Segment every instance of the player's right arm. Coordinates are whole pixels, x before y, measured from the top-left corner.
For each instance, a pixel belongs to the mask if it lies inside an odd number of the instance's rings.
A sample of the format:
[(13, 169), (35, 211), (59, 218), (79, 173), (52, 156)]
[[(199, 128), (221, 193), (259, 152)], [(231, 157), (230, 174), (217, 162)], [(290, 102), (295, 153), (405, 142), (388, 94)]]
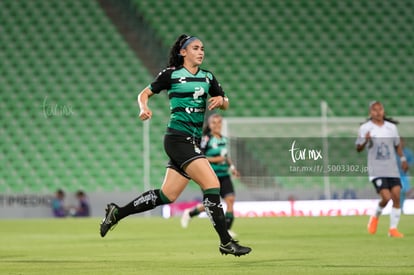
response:
[(148, 100), (152, 95), (160, 93), (163, 90), (168, 90), (171, 86), (171, 74), (174, 69), (168, 68), (160, 72), (154, 81), (140, 92), (137, 99), (140, 110), (139, 116), (142, 121), (152, 118), (152, 111), (148, 107)]
[(359, 152), (363, 151), (367, 143), (369, 143), (370, 139), (370, 132), (368, 132), (365, 134), (365, 138), (363, 143), (357, 144), (356, 148), (357, 152)]
[(139, 116), (142, 121), (152, 118), (152, 111), (149, 109), (148, 104), (148, 99), (154, 94), (149, 87), (146, 87), (140, 92), (137, 99), (140, 110)]
[(363, 124), (359, 129), (358, 133), (358, 137), (356, 141), (356, 148), (357, 152), (359, 152), (363, 151), (366, 145), (371, 141), (370, 130), (367, 126), (367, 124)]

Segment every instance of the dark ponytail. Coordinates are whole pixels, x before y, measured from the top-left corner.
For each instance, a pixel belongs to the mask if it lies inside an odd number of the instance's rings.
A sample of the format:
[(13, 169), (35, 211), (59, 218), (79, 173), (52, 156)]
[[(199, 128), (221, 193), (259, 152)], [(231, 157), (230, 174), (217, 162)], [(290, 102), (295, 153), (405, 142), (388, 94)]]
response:
[(185, 41), (186, 40), (190, 37), (189, 36), (185, 34), (183, 34), (178, 37), (173, 45), (170, 50), (169, 58), (168, 67), (178, 67), (182, 65), (184, 61), (182, 56), (179, 54), (180, 52), (181, 47)]
[(211, 131), (210, 127), (209, 126), (207, 122), (203, 128), (202, 134), (203, 136), (210, 135)]
[(390, 117), (388, 117), (384, 115), (384, 121), (387, 121), (394, 124), (399, 124), (399, 121), (396, 120)]
[(208, 118), (207, 121), (204, 126), (203, 129), (203, 130), (202, 134), (205, 135), (210, 135), (211, 133), (211, 128), (209, 127), (210, 121), (214, 118), (222, 118), (222, 116), (221, 115), (217, 113), (215, 113), (211, 114)]
[[(384, 114), (384, 121), (387, 121), (396, 125), (399, 124), (399, 121), (396, 120), (390, 117), (386, 117)], [(363, 122), (359, 124), (362, 124), (371, 120), (371, 117), (368, 118)]]

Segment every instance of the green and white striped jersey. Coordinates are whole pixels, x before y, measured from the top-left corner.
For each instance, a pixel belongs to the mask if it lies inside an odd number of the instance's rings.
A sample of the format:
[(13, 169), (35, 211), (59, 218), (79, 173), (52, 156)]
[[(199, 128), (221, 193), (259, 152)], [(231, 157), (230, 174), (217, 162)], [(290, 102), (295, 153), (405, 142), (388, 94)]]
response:
[(196, 74), (192, 74), (185, 68), (181, 66), (177, 68), (168, 68), (163, 70), (149, 86), (153, 93), (159, 93), (163, 90), (167, 90), (170, 103), (170, 119), (168, 124), (167, 135), (171, 130), (181, 132), (197, 138), (201, 138), (205, 112), (206, 108), (208, 94), (211, 96), (225, 96), (224, 92), (220, 85), (212, 73), (203, 69), (199, 69)]

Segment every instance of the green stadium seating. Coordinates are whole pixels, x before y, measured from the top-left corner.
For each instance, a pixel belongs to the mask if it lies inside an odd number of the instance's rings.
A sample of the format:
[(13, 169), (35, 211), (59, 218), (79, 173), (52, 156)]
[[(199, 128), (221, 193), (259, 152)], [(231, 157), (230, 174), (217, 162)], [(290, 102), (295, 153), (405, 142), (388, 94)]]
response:
[[(0, 143), (2, 164), (0, 170), (0, 192), (31, 192), (52, 193), (58, 188), (64, 188), (68, 193), (83, 188), (86, 192), (99, 191), (120, 191), (142, 190), (142, 125), (137, 117), (136, 97), (139, 89), (146, 86), (153, 78), (132, 51), (95, 1), (18, 1), (6, 0), (0, 2), (0, 24), (2, 28), (2, 42), (0, 46), (2, 92), (0, 93), (1, 121), (1, 139)], [(150, 130), (153, 142), (158, 144), (150, 149), (162, 151), (159, 139), (165, 127), (160, 126)], [(166, 104), (160, 99), (151, 103), (156, 109)], [(168, 111), (158, 113), (165, 122)], [(154, 185), (160, 185), (160, 180), (154, 176)], [(163, 166), (156, 171), (163, 176)], [(167, 161), (163, 155), (161, 161)]]
[[(0, 4), (1, 43), (0, 48), (0, 72), (1, 148), (0, 192), (51, 192), (60, 187), (72, 192), (79, 188), (91, 191), (142, 190), (142, 124), (137, 118), (136, 94), (154, 78), (134, 54), (96, 1), (24, 1), (2, 0)], [(225, 116), (320, 116), (320, 100), (326, 100), (334, 116), (366, 116), (368, 102), (374, 99), (383, 100), (389, 115), (396, 116), (413, 115), (414, 105), (412, 76), (414, 72), (413, 55), (414, 4), (411, 0), (373, 1), (276, 0), (264, 1), (167, 1), (131, 0), (131, 10), (143, 17), (167, 49), (179, 34), (187, 33), (199, 36), (205, 44), (206, 56), (204, 67), (214, 72), (233, 103)], [(166, 158), (162, 148), (162, 137), (168, 117), (167, 99), (163, 94), (150, 102), (154, 112), (151, 122), (151, 185), (159, 186), (163, 177)], [(57, 111), (50, 109), (57, 106)]]
[[(169, 45), (179, 33), (186, 32), (197, 35), (205, 41), (207, 58), (204, 65), (215, 73), (231, 97), (238, 101), (226, 114), (230, 116), (320, 116), (319, 104), (321, 100), (326, 100), (336, 116), (365, 116), (367, 103), (374, 98), (382, 100), (394, 115), (412, 115), (413, 105), (412, 101), (401, 102), (399, 98), (407, 96), (412, 91), (409, 79), (413, 69), (413, 64), (406, 61), (411, 60), (413, 37), (405, 34), (413, 33), (412, 17), (414, 4), (410, 1), (340, 1), (287, 1), (209, 1), (202, 3), (181, 0), (170, 3), (165, 9), (165, 1), (133, 0), (138, 9), (157, 31), (163, 41)], [(244, 101), (249, 101), (253, 96), (265, 110), (258, 112), (245, 107)], [(283, 102), (281, 108), (267, 108), (270, 93), (272, 100)], [(285, 95), (297, 94), (288, 102), (284, 101)], [(254, 83), (254, 90), (249, 89), (245, 82)], [(173, 11), (178, 16), (167, 16)]]
[[(226, 112), (225, 116), (263, 116), (321, 116), (320, 104), (322, 100), (327, 101), (331, 116), (366, 116), (368, 102), (374, 99), (383, 100), (388, 114), (394, 116), (413, 115), (414, 100), (403, 100), (414, 97), (411, 78), (414, 67), (412, 62), (414, 25), (412, 21), (414, 13), (413, 1), (309, 1), (305, 0), (293, 1), (206, 1), (202, 3), (179, 0), (169, 2), (167, 9), (164, 1), (134, 0), (137, 8), (151, 24), (163, 41), (169, 46), (177, 35), (184, 32), (199, 36), (205, 44), (206, 50), (205, 67), (213, 71), (221, 82), (232, 102), (231, 108)], [(262, 162), (276, 171), (271, 150), (256, 144), (252, 152), (253, 162)], [(353, 157), (349, 149), (340, 150), (345, 159)], [(173, 11), (176, 16), (167, 16)], [(332, 184), (340, 181), (336, 177)]]

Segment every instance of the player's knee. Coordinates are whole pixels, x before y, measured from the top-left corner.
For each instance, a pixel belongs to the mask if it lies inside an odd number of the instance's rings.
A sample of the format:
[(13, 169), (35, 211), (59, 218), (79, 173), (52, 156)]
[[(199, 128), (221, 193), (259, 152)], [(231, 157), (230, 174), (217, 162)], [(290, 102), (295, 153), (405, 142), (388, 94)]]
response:
[(177, 200), (178, 196), (170, 196), (166, 197), (168, 198), (168, 203), (173, 203)]
[(212, 189), (220, 189), (220, 184), (218, 180), (216, 182), (213, 178), (211, 181), (199, 182), (198, 184), (203, 190)]
[(160, 193), (160, 195), (161, 199), (164, 204), (167, 204), (175, 202), (178, 197), (178, 194), (171, 193), (166, 190), (162, 190), (161, 188)]
[(391, 199), (391, 197), (382, 197), (382, 198), (379, 204), (381, 207), (385, 207)]

